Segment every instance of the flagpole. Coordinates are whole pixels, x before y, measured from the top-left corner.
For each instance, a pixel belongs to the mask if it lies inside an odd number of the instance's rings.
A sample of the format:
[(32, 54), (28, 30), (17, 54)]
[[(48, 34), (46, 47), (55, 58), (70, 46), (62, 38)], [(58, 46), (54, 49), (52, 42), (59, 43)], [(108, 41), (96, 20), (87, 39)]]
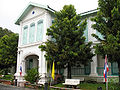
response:
[(108, 90), (108, 80), (107, 78), (106, 85), (106, 90)]
[[(108, 90), (108, 79), (107, 77), (106, 86), (106, 90)], [(107, 71), (107, 75), (108, 77), (108, 73)], [(107, 53), (106, 56), (107, 58)], [(108, 58), (107, 61), (108, 63)]]

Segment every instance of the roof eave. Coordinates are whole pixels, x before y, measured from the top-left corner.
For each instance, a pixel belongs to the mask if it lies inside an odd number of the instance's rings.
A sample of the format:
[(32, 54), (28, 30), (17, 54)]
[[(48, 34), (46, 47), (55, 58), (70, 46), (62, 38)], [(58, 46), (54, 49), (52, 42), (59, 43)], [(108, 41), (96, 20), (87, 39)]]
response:
[(53, 13), (56, 11), (52, 9), (47, 5), (45, 6), (46, 5), (41, 5), (36, 3), (30, 2), (25, 9), (24, 9), (15, 22), (16, 25), (20, 25), (20, 20), (21, 22), (23, 18), (26, 14), (26, 12), (27, 14), (29, 10), (34, 6), (38, 7), (43, 8)]
[(86, 16), (97, 13), (99, 11), (97, 9), (93, 9), (95, 10), (91, 10), (83, 13), (80, 13), (81, 18), (82, 17)]

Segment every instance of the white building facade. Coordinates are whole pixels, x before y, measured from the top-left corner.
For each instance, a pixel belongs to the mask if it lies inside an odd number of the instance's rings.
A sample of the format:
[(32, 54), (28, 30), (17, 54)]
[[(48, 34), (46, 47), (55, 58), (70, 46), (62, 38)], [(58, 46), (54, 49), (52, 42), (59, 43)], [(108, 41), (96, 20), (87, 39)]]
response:
[[(45, 52), (42, 52), (39, 47), (44, 42), (48, 39), (48, 36), (46, 35), (47, 29), (48, 28), (52, 25), (52, 21), (54, 20), (54, 10), (49, 7), (50, 6), (45, 6), (34, 3), (29, 3), (27, 7), (24, 10), (15, 23), (15, 24), (20, 25), (21, 30), (19, 36), (18, 52), (17, 59), (17, 69), (15, 75), (15, 76), (19, 83), (20, 82), (25, 82), (24, 77), (26, 73), (26, 71), (32, 68), (37, 67), (40, 75), (41, 75), (41, 78), (38, 83), (44, 84), (45, 82), (45, 77), (47, 73), (47, 63), (44, 56)], [(84, 77), (101, 77), (103, 78), (102, 74), (103, 70), (104, 63), (104, 59), (101, 58), (101, 56), (97, 55), (93, 57), (93, 62), (90, 63), (89, 66), (85, 67), (84, 66), (79, 68), (73, 67), (72, 70), (72, 74), (73, 78)], [(90, 35), (93, 33), (99, 34), (99, 35), (102, 39), (102, 36), (97, 31), (92, 29), (91, 26), (93, 23), (90, 19), (90, 18), (95, 16), (97, 12), (97, 10), (93, 10), (93, 11), (86, 12), (81, 14), (83, 19), (86, 18), (87, 18), (87, 22), (88, 22), (86, 30), (85, 29), (86, 42), (91, 41), (93, 42), (93, 46), (94, 45), (99, 42), (93, 37)], [(20, 75), (20, 66), (22, 66), (22, 75)], [(61, 73), (65, 75), (63, 76), (66, 76), (66, 70), (63, 70), (65, 71)], [(111, 76), (112, 74), (112, 69), (111, 69), (110, 74)], [(111, 64), (108, 65), (112, 68), (111, 65)], [(93, 51), (94, 54), (94, 48), (92, 51)], [(114, 65), (113, 67), (117, 65), (115, 64), (116, 65), (113, 64)], [(114, 69), (113, 72), (115, 71)]]
[[(47, 72), (47, 70), (45, 58), (44, 56), (45, 52), (41, 52), (41, 50), (39, 48), (40, 45), (47, 40), (48, 37), (46, 35), (47, 28), (48, 28), (52, 25), (53, 13), (54, 11), (47, 6), (40, 5), (35, 3), (29, 3), (29, 4), (22, 13), (19, 17), (16, 22), (17, 25), (20, 25), (21, 30), (19, 36), (18, 52), (17, 61), (17, 70), (15, 74), (15, 76), (19, 83), (24, 81), (24, 77), (26, 73), (26, 71), (32, 68), (37, 67), (40, 75), (41, 75), (41, 81), (40, 79), (39, 83), (44, 83), (45, 81), (45, 76)], [(22, 66), (22, 74), (20, 77), (20, 66)]]

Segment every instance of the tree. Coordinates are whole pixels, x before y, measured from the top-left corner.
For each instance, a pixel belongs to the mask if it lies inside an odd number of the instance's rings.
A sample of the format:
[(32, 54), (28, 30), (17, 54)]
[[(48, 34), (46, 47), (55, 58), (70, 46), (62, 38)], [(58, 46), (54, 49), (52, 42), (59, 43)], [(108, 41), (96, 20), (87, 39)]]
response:
[(5, 28), (4, 30), (1, 26), (0, 28), (0, 38), (4, 36), (4, 35), (8, 35), (8, 36), (13, 33), (13, 32)]
[(96, 50), (96, 53), (102, 55), (104, 57), (106, 53), (108, 57), (108, 59), (111, 63), (112, 62), (114, 61), (118, 63), (119, 73), (119, 83), (120, 81), (120, 0), (99, 0), (98, 3), (99, 7), (98, 8), (97, 16), (91, 20), (95, 22), (96, 23), (91, 26), (98, 31), (99, 32), (100, 32), (103, 37), (102, 39), (97, 35), (93, 34), (93, 35), (96, 39), (100, 41), (100, 43), (95, 46)]
[(86, 24), (87, 24), (86, 20), (82, 21), (80, 15), (76, 14), (76, 10), (73, 5), (65, 5), (62, 10), (58, 11), (60, 12), (55, 12), (55, 17), (56, 17), (52, 26), (48, 29), (47, 30), (47, 35), (51, 37), (51, 39), (47, 40), (44, 45), (42, 45), (40, 46), (41, 50), (46, 52), (46, 54), (45, 56), (48, 63), (52, 65), (51, 62), (55, 61), (55, 62), (57, 65), (57, 67), (66, 68), (68, 69), (67, 78), (71, 78), (71, 67), (76, 66), (80, 66), (81, 64), (86, 65), (88, 64), (88, 62), (92, 61), (93, 53), (91, 53), (91, 46), (92, 42), (86, 43), (85, 44), (85, 39), (86, 39), (84, 35), (83, 35), (86, 28)]
[(1, 39), (0, 37), (0, 63), (1, 69), (3, 69), (11, 67), (14, 65), (16, 65), (17, 56), (17, 52), (18, 38), (18, 34), (15, 34), (14, 33), (10, 34), (8, 37), (8, 35), (4, 35)]

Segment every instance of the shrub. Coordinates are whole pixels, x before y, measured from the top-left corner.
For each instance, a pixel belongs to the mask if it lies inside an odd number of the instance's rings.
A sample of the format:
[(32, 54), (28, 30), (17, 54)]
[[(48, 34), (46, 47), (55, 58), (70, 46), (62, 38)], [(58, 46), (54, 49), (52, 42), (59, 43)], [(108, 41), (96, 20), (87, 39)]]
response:
[(14, 76), (11, 74), (7, 75), (2, 76), (4, 77), (0, 77), (0, 79), (9, 80), (13, 81), (14, 80)]
[(35, 81), (36, 82), (37, 79), (39, 79), (39, 74), (37, 68), (33, 68), (29, 70), (28, 69), (26, 76), (25, 75), (25, 80), (30, 82), (32, 85)]
[(118, 82), (117, 83), (118, 79), (117, 81), (118, 78), (111, 78), (108, 84), (109, 90), (120, 90), (120, 86)]

